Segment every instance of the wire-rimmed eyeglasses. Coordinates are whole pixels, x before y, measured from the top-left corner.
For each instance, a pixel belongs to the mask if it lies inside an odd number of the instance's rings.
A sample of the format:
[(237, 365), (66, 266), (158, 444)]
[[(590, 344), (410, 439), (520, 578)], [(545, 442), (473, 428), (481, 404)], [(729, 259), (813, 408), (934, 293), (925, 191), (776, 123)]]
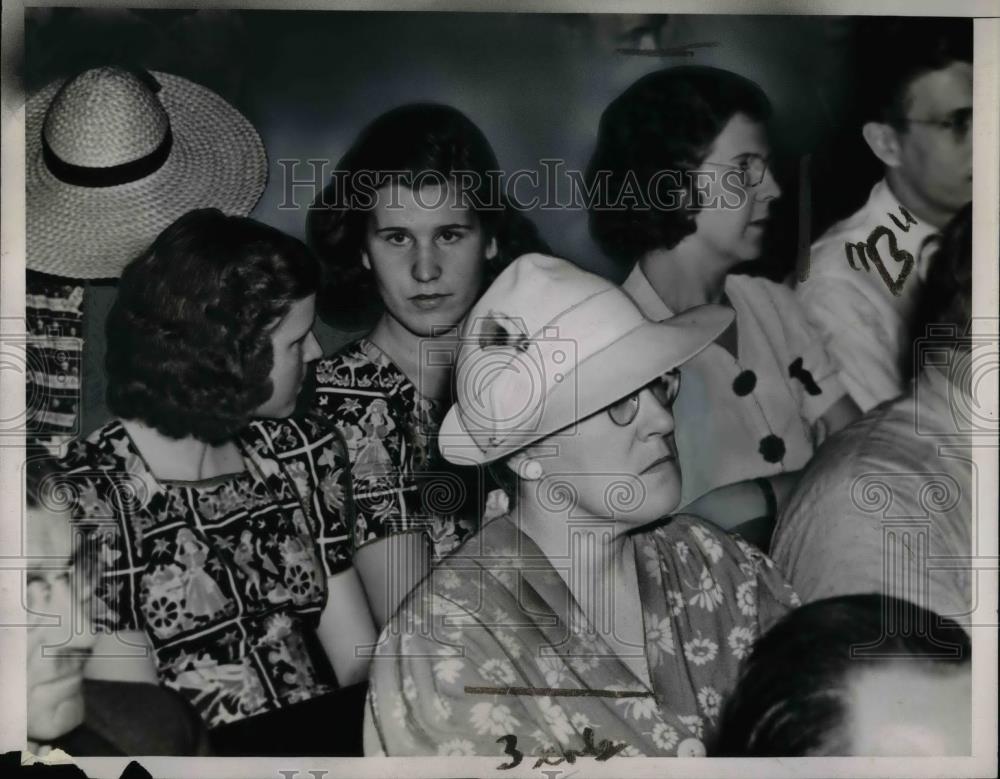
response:
[(702, 163), (731, 170), (741, 171), (741, 185), (746, 188), (757, 187), (763, 180), (769, 166), (769, 159), (756, 154), (746, 154), (737, 165), (707, 161)]
[(626, 397), (607, 407), (608, 415), (615, 424), (623, 427), (628, 425), (634, 420), (638, 413), (640, 402), (640, 394), (646, 388), (650, 389), (656, 400), (666, 409), (670, 409), (679, 393), (681, 376), (679, 371), (675, 369), (667, 372), (648, 384)]
[(918, 124), (936, 128), (943, 131), (950, 131), (955, 142), (959, 143), (965, 140), (971, 130), (973, 121), (973, 111), (971, 107), (957, 110), (948, 115), (947, 118), (915, 118), (905, 117), (904, 121), (908, 124)]

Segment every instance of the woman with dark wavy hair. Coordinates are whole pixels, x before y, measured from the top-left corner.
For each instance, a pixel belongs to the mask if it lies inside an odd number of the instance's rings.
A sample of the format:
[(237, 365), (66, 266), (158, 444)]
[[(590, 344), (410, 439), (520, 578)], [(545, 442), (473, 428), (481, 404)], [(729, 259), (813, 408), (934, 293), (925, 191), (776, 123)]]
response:
[(547, 249), (530, 221), (503, 201), (498, 160), (481, 130), (461, 112), (446, 105), (414, 104), (394, 108), (368, 125), (339, 163), (333, 179), (310, 209), (307, 224), (308, 239), (324, 264), (325, 284), (319, 299), (328, 319), (356, 325), (365, 312), (378, 314), (373, 329), (363, 338), (315, 365), (316, 392), (309, 406), (330, 419), (343, 432), (351, 458), (356, 512), (354, 557), (378, 625), (382, 625), (411, 587), (425, 574), (432, 559), (440, 559), (478, 527), (487, 489), (479, 470), (450, 467), (439, 455), (435, 437), (450, 402), (457, 326), (484, 289), (511, 259), (527, 252)]
[[(591, 233), (606, 255), (633, 268), (623, 286), (649, 318), (659, 321), (704, 303), (717, 302), (731, 306), (737, 314), (732, 326), (685, 368), (685, 384), (677, 403), (677, 440), (685, 484), (680, 506), (730, 529), (736, 528), (765, 547), (776, 514), (820, 440), (861, 413), (845, 392), (821, 339), (811, 330), (790, 289), (762, 278), (733, 273), (741, 263), (759, 259), (773, 203), (782, 192), (773, 174), (766, 124), (772, 111), (767, 97), (755, 83), (732, 72), (710, 67), (675, 67), (645, 75), (611, 103), (602, 115), (596, 147), (588, 168), (588, 183), (605, 185), (607, 198), (589, 212)], [(619, 208), (608, 207), (637, 190), (642, 202)]]
[(372, 642), (372, 627), (351, 559), (351, 503), (346, 453), (338, 433), (315, 421), (285, 419), (292, 411), (308, 365), (321, 354), (312, 330), (319, 273), (315, 259), (301, 242), (249, 219), (201, 209), (187, 213), (163, 231), (149, 249), (126, 267), (107, 323), (109, 406), (117, 418), (72, 448), (65, 461), (77, 521), (93, 524), (102, 572), (94, 596), (101, 605), (96, 621), (105, 631), (87, 668), (90, 677), (155, 682), (178, 691), (194, 706), (210, 730), (214, 749), (221, 754), (318, 754), (356, 751), (356, 745), (331, 740), (328, 728), (334, 716), (344, 721), (345, 693), (337, 688), (365, 681), (366, 663), (355, 656), (355, 645)]

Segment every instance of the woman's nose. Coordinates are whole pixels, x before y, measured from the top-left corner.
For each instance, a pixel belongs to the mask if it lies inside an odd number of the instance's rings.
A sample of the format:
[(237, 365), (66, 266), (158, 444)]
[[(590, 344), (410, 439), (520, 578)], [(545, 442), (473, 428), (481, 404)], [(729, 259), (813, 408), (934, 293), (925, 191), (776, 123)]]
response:
[(774, 175), (773, 168), (769, 165), (762, 180), (757, 186), (755, 192), (756, 199), (761, 200), (771, 200), (780, 198), (782, 194), (782, 190), (777, 180)]
[(308, 363), (314, 361), (322, 356), (322, 349), (314, 333), (311, 330), (306, 339), (303, 354), (303, 362)]
[(640, 433), (643, 438), (655, 435), (664, 436), (674, 431), (674, 418), (671, 410), (663, 405), (648, 387), (641, 391), (639, 398), (639, 404), (640, 410), (638, 422), (640, 427)]
[(411, 271), (413, 278), (420, 282), (431, 282), (438, 278), (441, 274), (441, 268), (436, 248), (433, 244), (423, 245), (418, 244)]

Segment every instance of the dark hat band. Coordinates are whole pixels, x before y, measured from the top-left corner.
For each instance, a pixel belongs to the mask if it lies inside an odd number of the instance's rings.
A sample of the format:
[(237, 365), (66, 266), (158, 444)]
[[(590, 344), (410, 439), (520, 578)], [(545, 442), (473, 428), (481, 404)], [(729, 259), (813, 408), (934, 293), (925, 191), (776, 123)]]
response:
[(64, 161), (52, 150), (43, 134), (42, 139), (42, 155), (47, 168), (59, 180), (71, 185), (95, 188), (118, 186), (142, 179), (158, 170), (166, 162), (172, 147), (172, 131), (168, 128), (161, 143), (149, 154), (135, 160), (118, 165), (105, 167), (90, 167), (77, 165)]

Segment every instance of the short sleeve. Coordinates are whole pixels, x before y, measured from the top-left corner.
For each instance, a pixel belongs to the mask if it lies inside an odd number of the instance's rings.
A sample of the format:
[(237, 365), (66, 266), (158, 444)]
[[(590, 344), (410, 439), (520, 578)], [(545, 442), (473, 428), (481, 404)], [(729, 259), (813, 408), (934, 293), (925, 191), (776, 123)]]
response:
[(316, 390), (311, 411), (337, 428), (343, 439), (350, 465), (354, 515), (352, 530), (355, 548), (412, 528), (408, 527), (420, 488), (413, 467), (415, 445), (408, 434), (408, 421), (392, 374), (387, 366), (377, 365), (367, 360), (362, 350), (355, 349), (318, 363), (316, 369)]
[(807, 281), (796, 289), (809, 322), (820, 335), (823, 345), (838, 369), (844, 388), (864, 413), (885, 400), (895, 397), (902, 391), (898, 355), (893, 354), (891, 346), (895, 341), (887, 330), (876, 308), (856, 286), (845, 280), (819, 278)]
[(292, 481), (310, 520), (313, 537), (320, 550), (327, 578), (352, 566), (352, 551), (350, 529), (353, 519), (353, 503), (351, 499), (350, 471), (345, 447), (338, 430), (313, 416), (280, 420), (259, 420), (252, 423), (270, 441), (273, 452)]

